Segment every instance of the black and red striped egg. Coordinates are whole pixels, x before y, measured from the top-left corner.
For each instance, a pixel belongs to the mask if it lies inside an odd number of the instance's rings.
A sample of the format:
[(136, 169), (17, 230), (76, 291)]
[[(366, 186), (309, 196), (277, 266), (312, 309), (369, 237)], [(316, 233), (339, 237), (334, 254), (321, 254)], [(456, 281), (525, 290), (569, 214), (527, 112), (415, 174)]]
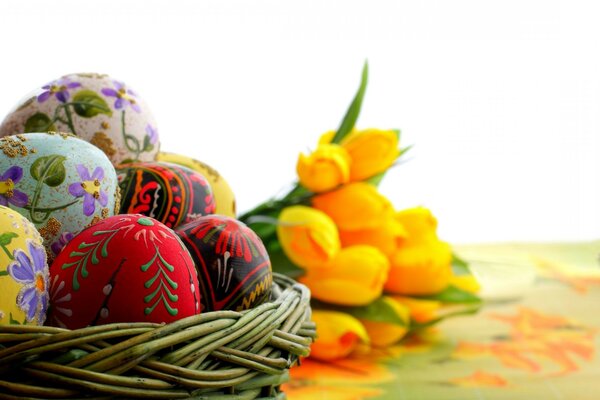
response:
[(215, 213), (215, 203), (212, 190), (206, 178), (197, 172), (185, 167), (163, 162), (139, 162), (137, 163), (123, 164), (117, 167), (117, 174), (121, 191), (121, 214), (141, 214), (155, 219), (163, 223), (171, 229), (201, 216)]

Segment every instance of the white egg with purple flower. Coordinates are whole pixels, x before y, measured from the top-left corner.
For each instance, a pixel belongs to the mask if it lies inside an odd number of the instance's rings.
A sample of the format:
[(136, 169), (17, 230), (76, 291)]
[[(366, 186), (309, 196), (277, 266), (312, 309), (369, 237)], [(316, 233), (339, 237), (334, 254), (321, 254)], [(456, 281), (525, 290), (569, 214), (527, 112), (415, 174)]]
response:
[(33, 223), (43, 238), (43, 242), (50, 257), (56, 256), (71, 238), (86, 227), (115, 214), (119, 207), (118, 183), (115, 169), (107, 157), (101, 150), (87, 142), (66, 134), (48, 133), (30, 133), (0, 138), (0, 206), (5, 206), (21, 214)]
[(68, 132), (102, 149), (114, 165), (135, 161), (154, 161), (159, 150), (159, 139), (155, 120), (147, 105), (139, 95), (127, 85), (106, 75), (92, 73), (86, 74), (69, 74), (43, 85), (30, 94), (9, 113), (0, 125), (0, 137), (24, 133), (53, 131)]

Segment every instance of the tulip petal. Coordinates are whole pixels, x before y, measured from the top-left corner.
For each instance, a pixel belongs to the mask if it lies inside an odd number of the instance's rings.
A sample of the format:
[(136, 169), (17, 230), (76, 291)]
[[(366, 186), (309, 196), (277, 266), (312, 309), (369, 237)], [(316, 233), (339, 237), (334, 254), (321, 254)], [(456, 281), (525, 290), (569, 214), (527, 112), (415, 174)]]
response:
[(367, 343), (369, 342), (369, 337), (363, 325), (355, 318), (345, 313), (330, 311), (315, 310), (312, 315), (313, 319), (317, 325), (317, 330), (318, 340), (312, 345), (311, 352), (311, 357), (327, 361), (346, 357), (352, 352), (361, 341)]

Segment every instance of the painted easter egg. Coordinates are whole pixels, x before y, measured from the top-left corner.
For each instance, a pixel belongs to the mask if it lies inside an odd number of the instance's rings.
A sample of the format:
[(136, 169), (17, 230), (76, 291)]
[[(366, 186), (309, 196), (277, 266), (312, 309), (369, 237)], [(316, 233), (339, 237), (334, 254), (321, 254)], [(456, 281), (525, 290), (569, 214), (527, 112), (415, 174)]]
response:
[(234, 194), (228, 183), (219, 172), (207, 164), (201, 161), (185, 156), (177, 154), (164, 152), (160, 152), (157, 157), (157, 161), (169, 162), (187, 167), (202, 174), (208, 181), (213, 191), (216, 208), (215, 213), (231, 217), (236, 217), (236, 203)]
[(50, 269), (50, 292), (51, 306), (48, 317), (50, 325), (73, 329), (117, 322), (142, 322), (167, 323), (199, 313), (200, 307), (197, 274), (192, 260), (187, 250), (174, 232), (158, 221), (142, 215), (118, 215), (109, 218), (81, 232), (70, 241), (56, 259)]
[(48, 83), (31, 93), (8, 114), (0, 126), (0, 136), (4, 136), (32, 132), (62, 131), (71, 133), (93, 144), (103, 150), (115, 165), (127, 161), (147, 161), (154, 160), (159, 149), (159, 140), (155, 121), (146, 103), (127, 85), (106, 75), (92, 73), (88, 74), (79, 73), (67, 75)]
[(190, 252), (197, 268), (203, 311), (212, 311), (226, 309), (238, 311), (251, 308), (269, 299), (272, 285), (272, 271), (269, 256), (260, 238), (249, 228), (241, 222), (229, 217), (218, 215), (211, 215), (201, 217), (175, 230)]
[(215, 205), (211, 188), (207, 180), (200, 174), (187, 168), (173, 164), (160, 162), (145, 162), (120, 165), (117, 169), (118, 178), (122, 196), (120, 214), (132, 214), (137, 213), (152, 217), (162, 222), (169, 227), (173, 228), (190, 221), (200, 216), (214, 213)]
[(42, 236), (50, 256), (57, 254), (60, 249), (71, 235), (104, 218), (114, 215), (119, 203), (117, 179), (115, 169), (102, 151), (87, 142), (65, 134), (32, 133), (0, 138), (0, 205), (6, 206), (17, 211), (33, 222)]
[(4, 206), (0, 206), (0, 324), (22, 324), (43, 325), (48, 307), (48, 282), (49, 274), (45, 248), (42, 244), (42, 239), (34, 225), (19, 213)]

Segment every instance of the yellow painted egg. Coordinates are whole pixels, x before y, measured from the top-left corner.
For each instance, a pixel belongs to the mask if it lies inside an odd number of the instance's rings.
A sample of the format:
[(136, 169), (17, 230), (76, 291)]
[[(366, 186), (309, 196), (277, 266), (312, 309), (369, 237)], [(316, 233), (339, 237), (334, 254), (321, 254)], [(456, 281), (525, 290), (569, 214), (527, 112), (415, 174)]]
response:
[(234, 218), (236, 215), (236, 205), (234, 193), (226, 180), (213, 168), (205, 163), (187, 156), (165, 152), (159, 152), (157, 158), (158, 161), (168, 162), (184, 166), (202, 174), (208, 181), (213, 191), (213, 195), (215, 199), (216, 209), (215, 214), (225, 215)]
[(45, 322), (48, 305), (48, 293), (49, 271), (46, 253), (41, 237), (34, 225), (22, 215), (8, 207), (0, 206), (0, 324), (20, 324), (41, 325)]

